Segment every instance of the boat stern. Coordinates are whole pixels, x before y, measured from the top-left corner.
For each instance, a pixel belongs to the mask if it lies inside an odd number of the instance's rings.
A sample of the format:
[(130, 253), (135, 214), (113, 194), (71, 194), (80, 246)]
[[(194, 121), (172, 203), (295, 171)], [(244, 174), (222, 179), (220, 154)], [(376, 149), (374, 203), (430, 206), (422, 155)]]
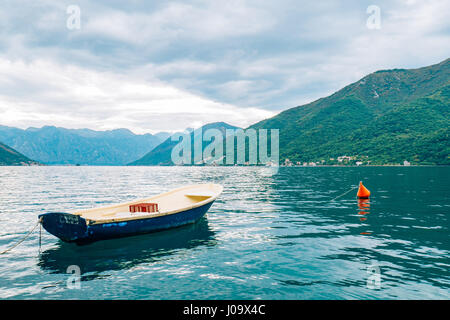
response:
[(85, 219), (80, 216), (68, 213), (54, 212), (49, 212), (38, 216), (45, 230), (57, 237), (66, 242), (78, 242), (88, 237), (88, 229), (87, 224)]

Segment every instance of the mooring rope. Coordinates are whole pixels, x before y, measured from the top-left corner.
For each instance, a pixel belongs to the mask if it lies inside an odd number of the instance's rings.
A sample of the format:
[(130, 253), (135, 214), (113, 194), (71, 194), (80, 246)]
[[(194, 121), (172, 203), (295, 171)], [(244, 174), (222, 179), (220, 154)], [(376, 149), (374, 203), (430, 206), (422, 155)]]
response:
[(37, 226), (41, 224), (42, 220), (42, 218), (38, 220), (38, 221), (30, 231), (19, 241), (14, 245), (1, 252), (0, 251), (0, 255), (4, 254), (13, 249), (23, 242), (26, 238), (27, 239), (30, 234), (35, 230)]
[(355, 189), (359, 187), (357, 186), (355, 187), (354, 187), (342, 194), (332, 199), (331, 201), (333, 201), (345, 195)]

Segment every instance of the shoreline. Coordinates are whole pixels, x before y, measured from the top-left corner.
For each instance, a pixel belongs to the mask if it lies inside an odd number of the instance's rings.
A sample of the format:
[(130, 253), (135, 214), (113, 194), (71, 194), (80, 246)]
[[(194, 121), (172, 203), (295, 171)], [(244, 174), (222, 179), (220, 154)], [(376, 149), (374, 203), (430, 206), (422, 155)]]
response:
[[(42, 164), (38, 165), (0, 165), (0, 167), (211, 167), (220, 168), (225, 167), (229, 168), (240, 167), (245, 167), (252, 168), (256, 167), (263, 168), (272, 168), (277, 166), (250, 165), (218, 165), (214, 166), (202, 165), (185, 165), (181, 166), (173, 165), (139, 165), (135, 166), (123, 165), (76, 165), (54, 164)], [(401, 165), (343, 165), (327, 165), (305, 166), (297, 166), (279, 166), (279, 168), (306, 168), (341, 167), (357, 168), (372, 167), (399, 167), (403, 168), (414, 167), (450, 167), (450, 165), (411, 165), (407, 166)]]

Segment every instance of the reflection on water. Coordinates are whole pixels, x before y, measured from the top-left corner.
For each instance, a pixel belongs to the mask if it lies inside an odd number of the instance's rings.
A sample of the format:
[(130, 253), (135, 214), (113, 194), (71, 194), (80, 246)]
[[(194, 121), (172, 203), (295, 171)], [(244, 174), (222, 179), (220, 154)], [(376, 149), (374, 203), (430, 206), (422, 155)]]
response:
[[(365, 221), (367, 220), (367, 216), (370, 212), (370, 200), (368, 199), (358, 199), (358, 213), (360, 221)], [(362, 232), (359, 234), (367, 235), (371, 234), (371, 232)]]
[(359, 211), (358, 214), (363, 215), (369, 214), (370, 206), (370, 200), (368, 199), (358, 199), (358, 207)]
[[(15, 249), (0, 257), (0, 298), (13, 299), (425, 299), (449, 299), (450, 279), (450, 243), (449, 239), (450, 187), (450, 167), (340, 167), (280, 168), (279, 173), (269, 177), (260, 173), (260, 168), (234, 167), (0, 167), (0, 251), (23, 238), (36, 222), (37, 215), (47, 211), (66, 211), (129, 201), (154, 195), (183, 185), (210, 182), (222, 184), (225, 190), (208, 212), (207, 216), (196, 224), (153, 234), (97, 242), (83, 247), (64, 243), (44, 231), (42, 237), (42, 252), (39, 254), (39, 233), (35, 232)], [(372, 191), (371, 199), (357, 200), (351, 192), (335, 200), (331, 200), (356, 185), (361, 180)], [(81, 289), (73, 290), (65, 286), (69, 276), (66, 272), (69, 265), (78, 265), (81, 270)], [(380, 288), (372, 291), (368, 286), (368, 265), (379, 270), (381, 278)]]
[(66, 274), (68, 266), (73, 265), (79, 266), (83, 275), (81, 280), (91, 280), (103, 275), (100, 274), (106, 271), (130, 269), (144, 263), (153, 263), (159, 260), (169, 259), (171, 255), (177, 254), (184, 250), (192, 250), (199, 246), (213, 246), (217, 243), (214, 237), (214, 233), (209, 227), (206, 218), (203, 218), (197, 223), (165, 231), (130, 237), (97, 242), (83, 246), (59, 241), (55, 247), (43, 251), (39, 256), (39, 260), (38, 265), (43, 269), (53, 273), (62, 273)]

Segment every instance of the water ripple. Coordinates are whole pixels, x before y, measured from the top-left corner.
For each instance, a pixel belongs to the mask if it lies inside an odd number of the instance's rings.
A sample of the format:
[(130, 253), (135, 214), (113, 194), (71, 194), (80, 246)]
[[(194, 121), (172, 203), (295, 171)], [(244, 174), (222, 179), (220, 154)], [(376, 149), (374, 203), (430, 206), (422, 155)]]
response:
[[(62, 242), (45, 232), (42, 236), (42, 246), (39, 252), (39, 235), (36, 231), (16, 249), (0, 257), (0, 298), (9, 299), (307, 299), (448, 299), (450, 286), (449, 199), (450, 168), (281, 168), (277, 175), (268, 177), (261, 173), (264, 168), (222, 167), (0, 167), (0, 251), (22, 238), (35, 224), (38, 214), (49, 211), (69, 211), (122, 202), (154, 195), (187, 184), (211, 182), (223, 184), (224, 192), (211, 208), (207, 216), (194, 225), (152, 234), (100, 242), (80, 247)], [(354, 186), (362, 179), (374, 195), (369, 201), (357, 201), (352, 193), (334, 201), (330, 200)], [(71, 289), (67, 287), (69, 265), (78, 265), (81, 270), (81, 289)], [(375, 289), (367, 287), (374, 268), (380, 272), (380, 287)]]

